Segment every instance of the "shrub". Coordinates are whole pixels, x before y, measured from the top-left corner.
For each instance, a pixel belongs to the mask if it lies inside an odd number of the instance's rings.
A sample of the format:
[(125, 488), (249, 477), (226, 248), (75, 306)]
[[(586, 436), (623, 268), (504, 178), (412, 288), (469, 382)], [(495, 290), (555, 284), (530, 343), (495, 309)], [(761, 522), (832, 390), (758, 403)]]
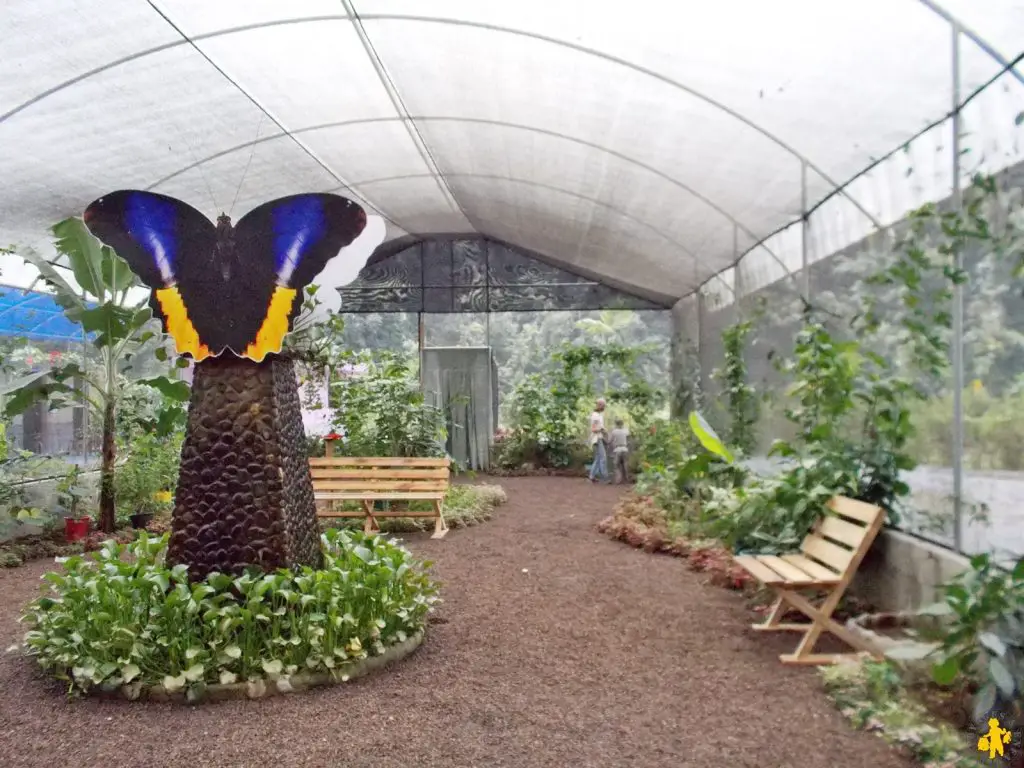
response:
[(173, 492), (177, 482), (180, 462), (181, 440), (180, 435), (159, 439), (153, 435), (136, 436), (127, 449), (128, 457), (115, 471), (115, 489), (118, 506), (124, 514), (157, 512), (169, 502), (160, 498), (161, 492)]
[(447, 437), (446, 416), (444, 410), (427, 403), (408, 359), (398, 355), (379, 353), (376, 361), (362, 355), (352, 360), (366, 365), (365, 372), (342, 378), (332, 384), (331, 404), (336, 407), (335, 425), (346, 438), (334, 444), (336, 453), (349, 456), (427, 457), (444, 456)]
[(868, 660), (858, 663), (827, 666), (820, 669), (826, 692), (843, 714), (850, 718), (856, 727), (876, 731), (889, 743), (905, 748), (923, 765), (938, 768), (976, 768), (988, 763), (977, 758), (978, 754), (960, 733), (946, 723), (935, 723), (927, 710), (907, 693), (896, 670), (891, 663)]
[(94, 554), (62, 559), (63, 570), (45, 575), (50, 591), (29, 604), (23, 619), (30, 626), (24, 642), (43, 668), (69, 684), (72, 690), (113, 689), (128, 683), (137, 689), (160, 683), (169, 691), (201, 689), (204, 684), (287, 677), (298, 672), (334, 672), (343, 677), (346, 663), (384, 652), (385, 647), (421, 630), (436, 599), (436, 587), (406, 549), (377, 536), (333, 529), (322, 536), (325, 559), (324, 569), (279, 570), (268, 574), (249, 573), (236, 577), (214, 573), (201, 582), (189, 584), (185, 565), (170, 567), (164, 562), (168, 537), (152, 538), (143, 534), (127, 547), (110, 541)]
[(1018, 726), (1024, 723), (1024, 589), (1024, 558), (1020, 558), (1012, 570), (1005, 570), (986, 553), (971, 557), (970, 566), (943, 587), (942, 602), (921, 610), (923, 614), (941, 617), (943, 621), (937, 638), (940, 644), (932, 675), (939, 685), (956, 687), (963, 696), (972, 685), (980, 686), (974, 700), (974, 719), (982, 723), (993, 709), (1010, 711)]

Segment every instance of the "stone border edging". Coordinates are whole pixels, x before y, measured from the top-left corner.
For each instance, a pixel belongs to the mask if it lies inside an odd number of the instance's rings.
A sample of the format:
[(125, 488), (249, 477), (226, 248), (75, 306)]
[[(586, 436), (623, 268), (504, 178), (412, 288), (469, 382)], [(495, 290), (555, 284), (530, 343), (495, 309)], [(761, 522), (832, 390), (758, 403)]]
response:
[(308, 673), (297, 673), (286, 678), (261, 678), (257, 680), (228, 684), (209, 684), (182, 691), (167, 691), (163, 685), (144, 687), (140, 684), (126, 684), (109, 691), (96, 691), (96, 695), (111, 698), (123, 698), (131, 701), (140, 700), (194, 704), (202, 702), (267, 698), (322, 686), (343, 683), (368, 674), (393, 662), (403, 659), (418, 649), (425, 637), (422, 629), (404, 641), (390, 646), (380, 655), (372, 656), (350, 663), (332, 672)]
[[(894, 663), (913, 678), (920, 676), (930, 679), (931, 660), (925, 656), (927, 651), (939, 648), (939, 643), (925, 641), (909, 636), (902, 638), (894, 638), (873, 630), (889, 628), (905, 628), (914, 629), (923, 622), (922, 617), (914, 611), (898, 611), (873, 614), (865, 614), (849, 619), (846, 624), (847, 629), (878, 649), (887, 660)], [(909, 655), (900, 654), (902, 649), (911, 650)]]

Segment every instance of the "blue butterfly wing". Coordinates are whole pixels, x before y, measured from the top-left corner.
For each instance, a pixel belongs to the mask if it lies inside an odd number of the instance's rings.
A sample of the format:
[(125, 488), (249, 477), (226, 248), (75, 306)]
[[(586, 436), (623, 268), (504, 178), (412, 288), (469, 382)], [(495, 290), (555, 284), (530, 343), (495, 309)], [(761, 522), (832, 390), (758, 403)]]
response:
[(267, 353), (280, 351), (282, 339), (301, 307), (303, 291), (338, 253), (357, 238), (366, 226), (366, 213), (358, 204), (341, 196), (324, 193), (292, 195), (265, 203), (244, 216), (235, 226), (235, 247), (241, 267), (239, 279), (249, 305), (238, 308), (238, 338), (233, 339), (231, 348), (238, 354), (260, 360)]
[(218, 352), (218, 336), (222, 325), (217, 302), (208, 300), (210, 295), (216, 296), (224, 280), (211, 266), (216, 240), (216, 231), (212, 223), (199, 211), (172, 197), (135, 190), (120, 190), (103, 196), (89, 205), (82, 216), (86, 225), (95, 236), (118, 253), (145, 285), (152, 289), (150, 304), (163, 323), (164, 330), (172, 336), (180, 353), (189, 354), (197, 360)]
[(200, 212), (173, 197), (133, 190), (122, 190), (103, 196), (88, 207), (83, 217), (91, 232), (121, 255), (143, 282), (153, 290), (151, 305), (164, 322), (164, 329), (174, 337), (179, 351), (200, 360), (228, 349), (237, 355), (260, 361), (267, 353), (280, 351), (281, 343), (302, 303), (302, 292), (331, 259), (360, 234), (367, 223), (363, 208), (342, 196), (327, 194), (304, 194), (277, 199), (257, 207), (223, 234)]
[(181, 201), (168, 196), (133, 190), (120, 190), (101, 197), (88, 206), (83, 215), (86, 225), (95, 236), (117, 252), (147, 286), (156, 290), (177, 283), (181, 273), (190, 273), (209, 264), (216, 239), (215, 227), (203, 214)]

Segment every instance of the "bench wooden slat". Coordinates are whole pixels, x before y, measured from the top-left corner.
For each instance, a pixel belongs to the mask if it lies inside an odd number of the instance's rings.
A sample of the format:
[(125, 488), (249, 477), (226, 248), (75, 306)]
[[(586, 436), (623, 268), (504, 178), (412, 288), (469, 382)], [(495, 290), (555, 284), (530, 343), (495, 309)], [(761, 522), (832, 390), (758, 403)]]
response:
[(358, 479), (362, 480), (381, 479), (408, 479), (412, 480), (425, 479), (436, 479), (447, 480), (451, 474), (447, 468), (407, 468), (403, 469), (383, 468), (365, 468), (343, 469), (331, 467), (310, 467), (313, 481), (331, 479)]
[(379, 480), (364, 481), (350, 480), (318, 480), (313, 483), (314, 491), (350, 490), (355, 491), (446, 491), (449, 486), (447, 481), (427, 479), (422, 481), (398, 480), (393, 481)]
[(363, 500), (427, 500), (444, 499), (446, 491), (426, 491), (422, 492), (388, 491), (324, 491), (315, 493), (315, 499), (320, 500), (350, 500), (354, 501)]
[(812, 533), (805, 538), (801, 546), (801, 551), (809, 557), (817, 560), (841, 573), (845, 572), (853, 557), (854, 552), (841, 547), (826, 540), (816, 533)]
[(449, 460), (445, 458), (412, 458), (364, 457), (314, 457), (309, 459), (310, 467), (336, 467), (340, 468), (357, 467), (425, 467), (436, 468), (449, 466)]
[[(379, 511), (375, 512), (375, 516), (386, 517), (411, 518), (428, 517), (435, 517), (435, 511), (415, 511), (406, 510), (390, 514)], [(317, 513), (321, 517), (365, 517), (364, 513), (360, 511), (333, 510), (329, 509)]]
[(879, 507), (868, 503), (840, 496), (835, 496), (827, 503), (830, 509), (839, 515), (859, 521), (867, 525), (871, 525), (881, 515), (884, 519), (885, 511)]
[(869, 531), (869, 527), (852, 523), (838, 517), (828, 516), (819, 523), (817, 531), (821, 536), (840, 542), (853, 548), (858, 547)]
[[(821, 583), (819, 579), (804, 571), (797, 566), (777, 556), (771, 555), (767, 555), (758, 557), (759, 562), (767, 566), (785, 578), (788, 584), (806, 584), (808, 585)], [(838, 582), (838, 577), (829, 579), (831, 583)]]
[(816, 578), (821, 582), (838, 581), (843, 575), (827, 567), (800, 554), (783, 554), (780, 558), (796, 566), (806, 573)]
[(774, 571), (766, 565), (760, 562), (756, 556), (748, 555), (734, 557), (734, 562), (745, 569), (759, 581), (766, 585), (773, 584), (782, 584), (786, 582), (786, 578)]

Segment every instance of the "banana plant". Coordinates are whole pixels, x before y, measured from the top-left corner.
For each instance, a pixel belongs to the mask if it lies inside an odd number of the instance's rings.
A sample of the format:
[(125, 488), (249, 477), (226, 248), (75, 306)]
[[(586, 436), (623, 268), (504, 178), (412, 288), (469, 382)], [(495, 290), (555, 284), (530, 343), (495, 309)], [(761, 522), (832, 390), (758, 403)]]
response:
[[(136, 278), (123, 259), (91, 235), (81, 218), (64, 219), (52, 227), (56, 251), (65, 256), (81, 292), (75, 289), (46, 258), (31, 249), (17, 252), (40, 273), (38, 278), (51, 289), (53, 298), (69, 320), (78, 324), (100, 354), (101, 364), (97, 371), (83, 369), (76, 361), (54, 366), (14, 380), (0, 391), (5, 401), (4, 414), (9, 417), (19, 414), (38, 401), (48, 401), (52, 409), (69, 402), (90, 408), (102, 421), (102, 435), (99, 526), (104, 532), (113, 532), (115, 523), (114, 469), (116, 458), (115, 430), (117, 409), (123, 394), (125, 375), (130, 375), (136, 362), (153, 356), (166, 361), (165, 338), (144, 300), (136, 305), (127, 304), (129, 291), (137, 285)], [(180, 409), (189, 396), (189, 385), (166, 376), (135, 379), (157, 389), (165, 396), (169, 409)]]

